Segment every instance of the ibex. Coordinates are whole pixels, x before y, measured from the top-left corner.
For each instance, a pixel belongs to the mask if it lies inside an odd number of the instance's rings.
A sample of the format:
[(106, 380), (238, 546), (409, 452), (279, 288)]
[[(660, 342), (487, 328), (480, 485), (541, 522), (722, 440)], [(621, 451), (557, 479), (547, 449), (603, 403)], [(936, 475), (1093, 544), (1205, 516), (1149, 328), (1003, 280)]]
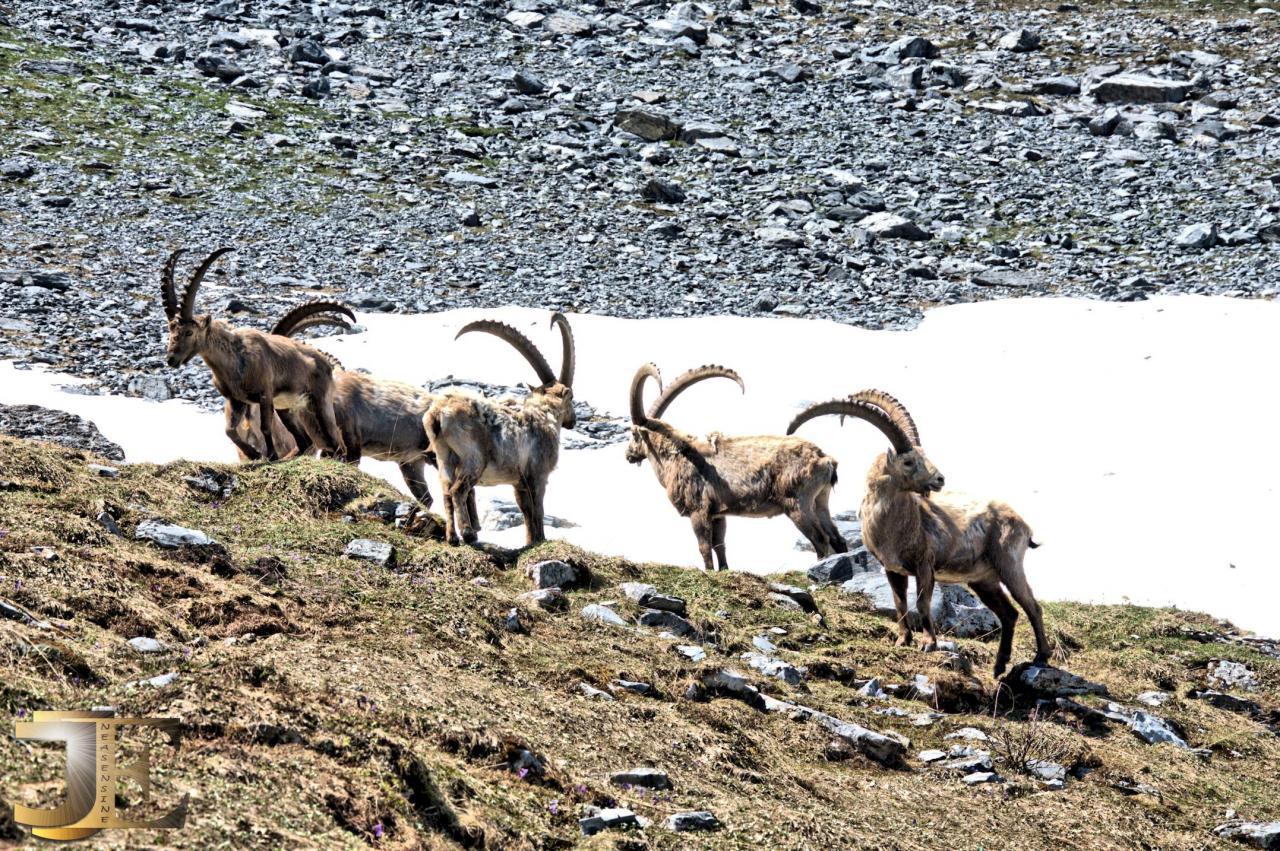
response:
[[(431, 507), (432, 501), (425, 475), (426, 464), (436, 464), (423, 425), (423, 417), (434, 396), (427, 391), (404, 383), (376, 378), (357, 372), (343, 370), (340, 362), (323, 352), (334, 365), (334, 410), (337, 423), (347, 449), (348, 460), (356, 464), (363, 455), (397, 463), (411, 494), (425, 507)], [(325, 325), (351, 330), (347, 320), (356, 320), (349, 307), (335, 302), (319, 301), (302, 305), (285, 314), (272, 330), (273, 335), (289, 336), (307, 328)], [(279, 446), (281, 432), (289, 437), (287, 425), (277, 420), (276, 441)], [(298, 414), (304, 425), (309, 425), (310, 414)], [(309, 445), (299, 445), (299, 452), (309, 451)], [(261, 442), (261, 433), (257, 430), (252, 437)]]
[(916, 577), (918, 615), (925, 635), (925, 650), (936, 649), (936, 637), (930, 613), (935, 581), (967, 584), (1001, 622), (1001, 639), (994, 666), (995, 675), (1000, 677), (1009, 662), (1017, 613), (1001, 586), (1007, 588), (1032, 622), (1038, 649), (1033, 664), (1047, 664), (1050, 648), (1044, 632), (1042, 612), (1025, 577), (1023, 562), (1027, 547), (1036, 547), (1029, 525), (1005, 502), (984, 502), (942, 491), (944, 477), (922, 451), (916, 425), (903, 405), (884, 391), (866, 390), (849, 397), (810, 406), (795, 417), (788, 428), (789, 435), (809, 419), (828, 414), (857, 417), (871, 423), (888, 438), (892, 448), (875, 459), (867, 476), (867, 492), (861, 507), (862, 534), (865, 545), (882, 564), (893, 593), (898, 619), (898, 646), (910, 645), (913, 636), (907, 622), (906, 594), (909, 576)]
[[(178, 368), (199, 354), (211, 370), (215, 387), (231, 404), (231, 417), (225, 433), (249, 459), (265, 458), (275, 462), (280, 456), (274, 438), (275, 409), (309, 413), (308, 424), (294, 438), (299, 444), (307, 440), (344, 458), (347, 452), (333, 414), (334, 385), (331, 362), (317, 350), (296, 341), (250, 329), (234, 328), (207, 315), (193, 315), (194, 302), (199, 287), (210, 266), (231, 248), (220, 248), (205, 258), (192, 275), (179, 302), (173, 277), (182, 248), (172, 252), (162, 271), (162, 294), (169, 330), (167, 361), (170, 367)], [(264, 442), (261, 450), (241, 438), (238, 427), (253, 404), (259, 405), (259, 425)]]
[(525, 399), (486, 399), (456, 390), (446, 391), (433, 401), (423, 420), (437, 459), (443, 494), (447, 541), (475, 543), (477, 518), (474, 489), (477, 485), (513, 484), (516, 500), (525, 520), (528, 545), (545, 541), (543, 502), (548, 479), (558, 460), (560, 429), (576, 426), (572, 388), (575, 364), (574, 340), (567, 318), (555, 312), (550, 323), (560, 329), (562, 344), (562, 365), (558, 378), (532, 342), (517, 330), (497, 321), (481, 320), (467, 324), (457, 335), (478, 331), (492, 334), (511, 344), (533, 368), (540, 382)]
[(819, 557), (847, 551), (847, 545), (830, 516), (828, 506), (829, 493), (837, 479), (836, 462), (811, 443), (800, 438), (779, 436), (726, 436), (715, 432), (706, 440), (681, 432), (659, 419), (682, 391), (707, 378), (728, 377), (745, 389), (741, 378), (732, 370), (711, 364), (683, 373), (657, 397), (646, 415), (643, 406), (643, 390), (647, 379), (653, 378), (661, 389), (661, 377), (655, 365), (647, 364), (639, 368), (630, 385), (632, 435), (624, 457), (636, 465), (648, 457), (672, 504), (681, 515), (689, 517), (706, 570), (728, 569), (725, 541), (726, 516), (771, 517), (784, 513), (811, 543)]
[[(290, 337), (307, 329), (324, 326), (334, 327), (347, 331), (351, 330), (355, 317), (350, 308), (337, 302), (315, 301), (300, 305), (287, 312), (269, 332), (274, 335)], [(309, 453), (314, 449), (304, 430), (292, 423), (293, 430), (283, 422), (290, 414), (278, 411), (273, 426), (273, 440), (278, 451), (286, 458)], [(250, 443), (261, 452), (265, 452), (265, 442), (262, 437), (259, 409), (256, 405), (250, 405), (246, 415), (235, 429), (242, 441)], [(233, 428), (233, 411), (231, 401), (224, 403), (224, 417), (227, 428)], [(343, 368), (340, 362), (327, 352), (319, 351), (329, 361), (336, 373)], [(242, 450), (238, 450), (242, 462), (250, 459)], [(335, 416), (341, 429), (341, 415), (335, 407)], [(301, 445), (295, 440), (294, 431), (304, 440)]]

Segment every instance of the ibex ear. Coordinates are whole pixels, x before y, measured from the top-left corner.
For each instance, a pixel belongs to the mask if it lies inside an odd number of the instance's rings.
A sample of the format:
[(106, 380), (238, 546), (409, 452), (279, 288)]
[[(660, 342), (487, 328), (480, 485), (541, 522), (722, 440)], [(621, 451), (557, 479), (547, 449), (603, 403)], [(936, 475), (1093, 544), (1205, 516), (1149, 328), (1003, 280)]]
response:
[(206, 315), (198, 318), (197, 322), (198, 326), (204, 329), (208, 329), (211, 323), (211, 315)]
[(891, 462), (896, 458), (896, 454), (893, 447), (889, 447), (886, 453), (887, 459)]

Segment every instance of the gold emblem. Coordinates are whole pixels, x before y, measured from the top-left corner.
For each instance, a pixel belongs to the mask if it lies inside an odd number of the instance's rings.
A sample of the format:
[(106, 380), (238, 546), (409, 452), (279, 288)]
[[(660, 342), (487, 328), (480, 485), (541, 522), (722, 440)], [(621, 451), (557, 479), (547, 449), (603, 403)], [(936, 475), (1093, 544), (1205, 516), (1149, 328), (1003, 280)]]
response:
[(30, 741), (64, 741), (66, 745), (66, 801), (54, 809), (38, 809), (14, 804), (14, 821), (30, 829), (32, 834), (45, 839), (62, 840), (83, 839), (105, 829), (172, 829), (184, 826), (189, 804), (189, 794), (184, 796), (179, 805), (161, 818), (146, 820), (131, 820), (120, 817), (115, 803), (118, 781), (131, 778), (141, 786), (145, 802), (150, 800), (150, 750), (144, 746), (141, 758), (125, 769), (117, 764), (120, 729), (128, 727), (150, 727), (167, 734), (169, 743), (176, 746), (179, 740), (179, 721), (172, 718), (117, 718), (112, 711), (65, 712), (57, 711), (36, 711), (32, 721), (15, 723), (15, 738)]

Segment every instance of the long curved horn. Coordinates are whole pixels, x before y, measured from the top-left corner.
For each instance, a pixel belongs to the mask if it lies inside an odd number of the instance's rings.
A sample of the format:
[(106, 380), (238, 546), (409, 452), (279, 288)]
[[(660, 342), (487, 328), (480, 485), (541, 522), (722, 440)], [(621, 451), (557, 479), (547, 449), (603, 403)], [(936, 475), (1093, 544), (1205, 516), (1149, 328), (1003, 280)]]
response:
[(197, 267), (185, 289), (181, 306), (181, 316), (185, 319), (192, 319), (195, 297), (204, 276), (212, 264), (221, 256), (233, 250), (229, 247), (220, 247), (212, 253)]
[(294, 336), (306, 330), (317, 327), (332, 327), (340, 329), (345, 333), (350, 333), (354, 327), (341, 316), (326, 313), (322, 313), (302, 319), (292, 326), (288, 334), (281, 336)]
[(561, 312), (555, 312), (551, 318), (551, 326), (559, 326), (562, 339), (562, 360), (559, 380), (564, 386), (572, 387), (576, 365), (575, 346), (573, 334), (567, 319)]
[(908, 435), (889, 413), (873, 402), (858, 397), (862, 394), (856, 394), (845, 399), (839, 399), (811, 405), (795, 417), (788, 426), (786, 434), (793, 434), (804, 422), (822, 415), (835, 414), (854, 417), (865, 420), (878, 429), (887, 437), (897, 452), (910, 452), (915, 445)]
[(556, 377), (545, 358), (528, 338), (511, 326), (492, 320), (478, 320), (467, 324), (456, 334), (455, 339), (469, 332), (484, 332), (496, 336), (512, 345), (528, 362), (537, 374), (540, 382), (545, 386), (556, 382)]
[[(297, 326), (303, 320), (321, 314), (340, 314), (355, 322), (356, 318), (351, 308), (339, 302), (319, 300), (302, 304), (288, 311), (276, 324), (270, 333), (281, 336), (290, 336), (301, 328)], [(306, 327), (311, 327), (317, 324), (347, 325), (340, 317), (332, 317), (333, 321), (308, 323)]]
[(678, 395), (693, 385), (709, 378), (718, 377), (728, 378), (736, 382), (745, 394), (745, 386), (743, 380), (735, 371), (719, 365), (705, 365), (688, 371), (679, 376), (668, 386), (661, 393), (651, 406), (649, 412), (649, 418), (660, 419), (665, 411)]
[(643, 425), (649, 422), (643, 407), (643, 388), (647, 378), (653, 378), (657, 383), (661, 392), (662, 380), (658, 368), (651, 362), (640, 367), (632, 380), (630, 392), (630, 406), (631, 418), (634, 425)]
[(171, 253), (163, 267), (161, 277), (163, 303), (166, 317), (171, 319), (177, 314), (179, 309), (174, 279), (177, 263), (184, 250), (180, 248)]
[(903, 404), (896, 398), (884, 391), (875, 389), (869, 389), (855, 394), (853, 398), (871, 403), (883, 409), (898, 426), (909, 438), (913, 446), (921, 445), (917, 427), (912, 417)]

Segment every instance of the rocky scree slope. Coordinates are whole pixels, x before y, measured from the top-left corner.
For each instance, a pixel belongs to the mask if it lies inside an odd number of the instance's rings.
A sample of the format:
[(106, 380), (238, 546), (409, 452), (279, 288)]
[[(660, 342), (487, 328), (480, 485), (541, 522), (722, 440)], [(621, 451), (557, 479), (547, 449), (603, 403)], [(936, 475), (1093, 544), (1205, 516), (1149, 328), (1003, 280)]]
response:
[(98, 377), (110, 391), (213, 400), (206, 374), (195, 365), (163, 378), (157, 271), (171, 246), (237, 245), (238, 255), (202, 296), (202, 308), (263, 328), (287, 306), (321, 293), (368, 310), (420, 311), (511, 303), (631, 316), (774, 312), (882, 327), (910, 326), (925, 306), (1025, 294), (1066, 294), (1131, 301), (1159, 291), (1273, 297), (1277, 287), (1278, 26), (1273, 9), (1244, 2), (1101, 4), (754, 1), (557, 5), (550, 0), (454, 3), (127, 2), (18, 3), (0, 13), (0, 269), (0, 355)]

